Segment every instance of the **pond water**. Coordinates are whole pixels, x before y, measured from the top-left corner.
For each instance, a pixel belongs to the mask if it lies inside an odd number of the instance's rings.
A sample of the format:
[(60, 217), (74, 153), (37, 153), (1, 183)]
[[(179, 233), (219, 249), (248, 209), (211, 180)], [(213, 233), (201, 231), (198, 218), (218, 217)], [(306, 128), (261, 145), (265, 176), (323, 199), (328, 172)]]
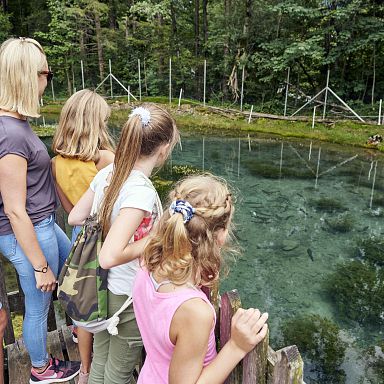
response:
[[(189, 165), (225, 177), (236, 190), (237, 199), (235, 219), (235, 235), (241, 247), (241, 254), (234, 263), (230, 263), (230, 274), (221, 282), (221, 291), (238, 288), (244, 307), (254, 306), (270, 314), (270, 343), (275, 350), (284, 346), (283, 327), (287, 320), (310, 314), (316, 314), (337, 324), (341, 330), (340, 337), (347, 345), (346, 354), (341, 367), (346, 373), (344, 384), (384, 383), (384, 377), (380, 377), (367, 365), (366, 350), (383, 342), (384, 338), (381, 319), (360, 322), (358, 317), (351, 321), (341, 312), (337, 300), (329, 286), (329, 281), (342, 263), (348, 263), (356, 259), (359, 241), (372, 237), (379, 238), (384, 234), (383, 222), (384, 206), (384, 158), (378, 152), (309, 142), (237, 138), (197, 138), (183, 138), (182, 145), (175, 148), (170, 161), (171, 165)], [(305, 359), (305, 383), (335, 383), (339, 381), (321, 379), (310, 360)], [(46, 144), (50, 146), (50, 140), (46, 138)]]
[[(374, 152), (315, 143), (302, 144), (294, 141), (198, 138), (183, 139), (182, 149), (176, 148), (172, 155), (173, 164), (191, 165), (224, 177), (236, 188), (238, 196), (235, 235), (242, 249), (242, 254), (232, 266), (229, 275), (221, 284), (221, 291), (238, 289), (244, 306), (254, 306), (270, 313), (271, 344), (276, 349), (283, 347), (281, 329), (287, 319), (306, 314), (316, 314), (334, 321), (342, 329), (341, 336), (348, 346), (342, 368), (346, 371), (346, 383), (384, 383), (384, 377), (364, 381), (368, 369), (359, 358), (362, 350), (383, 340), (383, 329), (379, 327), (379, 319), (360, 324), (356, 321), (346, 321), (333, 297), (332, 290), (326, 288), (326, 283), (341, 263), (348, 262), (356, 256), (358, 242), (371, 236), (380, 237), (384, 234), (383, 222), (384, 182), (383, 157)], [(316, 373), (311, 372), (311, 364), (306, 364), (306, 382), (316, 382)]]

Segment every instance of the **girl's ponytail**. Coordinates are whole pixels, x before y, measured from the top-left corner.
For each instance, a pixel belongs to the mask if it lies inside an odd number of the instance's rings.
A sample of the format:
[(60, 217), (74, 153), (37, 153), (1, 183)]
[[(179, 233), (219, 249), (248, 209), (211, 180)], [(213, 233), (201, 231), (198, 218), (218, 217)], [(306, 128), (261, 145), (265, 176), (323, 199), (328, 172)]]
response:
[(143, 136), (142, 132), (143, 132), (142, 124), (139, 116), (132, 116), (125, 124), (122, 129), (121, 138), (116, 149), (112, 177), (109, 185), (105, 192), (99, 213), (99, 221), (102, 228), (103, 238), (105, 238), (109, 230), (112, 211), (121, 189), (127, 179), (140, 155), (141, 151)]
[(164, 233), (162, 237), (163, 247), (163, 260), (167, 261), (160, 264), (160, 268), (165, 272), (171, 281), (185, 281), (190, 278), (193, 270), (192, 246), (181, 214), (174, 214), (168, 218)]
[(109, 186), (105, 192), (99, 213), (99, 220), (101, 224), (104, 238), (107, 235), (110, 225), (112, 211), (118, 197), (121, 189), (128, 178), (137, 160), (142, 156), (144, 157), (153, 155), (162, 144), (169, 144), (169, 153), (179, 137), (179, 135), (174, 120), (167, 111), (151, 103), (144, 103), (142, 106), (134, 109), (122, 130), (120, 139), (116, 150), (113, 173)]

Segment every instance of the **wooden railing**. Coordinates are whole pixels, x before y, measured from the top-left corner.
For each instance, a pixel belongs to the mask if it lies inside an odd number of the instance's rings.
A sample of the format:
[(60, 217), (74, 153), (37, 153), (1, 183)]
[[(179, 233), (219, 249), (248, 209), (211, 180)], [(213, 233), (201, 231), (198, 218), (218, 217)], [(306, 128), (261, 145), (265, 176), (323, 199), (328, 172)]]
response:
[[(22, 315), (24, 314), (24, 296), (20, 287), (19, 280), (18, 282), (19, 290), (7, 293), (5, 284), (4, 265), (3, 260), (0, 260), (0, 300), (7, 313), (8, 323), (4, 336), (5, 348), (5, 382), (11, 384), (25, 384), (29, 382), (31, 365), (29, 355), (26, 349), (22, 338), (16, 339), (12, 319), (11, 313)], [(71, 332), (67, 325), (59, 326), (57, 324), (53, 301), (51, 301), (48, 318), (48, 329), (47, 348), (49, 353), (60, 359), (80, 360), (77, 344), (73, 342)], [(77, 384), (77, 378), (68, 382), (71, 384)]]
[[(296, 346), (290, 346), (275, 352), (269, 345), (269, 340), (268, 336), (242, 360), (227, 379), (224, 384), (303, 384), (303, 362)], [(10, 384), (23, 384), (28, 382), (30, 371), (30, 363), (28, 354), (21, 339), (16, 341), (11, 318), (11, 312), (22, 314), (24, 310), (24, 299), (21, 289), (15, 292), (6, 293), (4, 270), (3, 265), (0, 265), (0, 299), (7, 312), (9, 321), (5, 334), (7, 362), (6, 366)], [(218, 322), (217, 320), (216, 334), (219, 346), (223, 346), (228, 341), (230, 334), (232, 316), (241, 305), (240, 296), (236, 290), (224, 293), (220, 298), (217, 289), (206, 293), (216, 309)], [(52, 302), (51, 304), (48, 321), (48, 351), (59, 358), (68, 358), (72, 360), (79, 360), (77, 345), (73, 343), (70, 330), (67, 326), (57, 327), (54, 308)], [(76, 379), (70, 383), (77, 383)]]
[[(286, 347), (275, 352), (269, 345), (269, 332), (264, 340), (253, 349), (237, 366), (232, 372), (225, 382), (225, 384), (304, 384), (303, 379), (303, 372), (304, 364), (296, 345)], [(241, 300), (237, 290), (226, 292), (219, 297), (217, 289), (207, 293), (216, 310), (218, 322), (216, 329), (216, 334), (219, 345), (224, 346), (230, 337), (231, 323), (232, 316), (241, 306)]]

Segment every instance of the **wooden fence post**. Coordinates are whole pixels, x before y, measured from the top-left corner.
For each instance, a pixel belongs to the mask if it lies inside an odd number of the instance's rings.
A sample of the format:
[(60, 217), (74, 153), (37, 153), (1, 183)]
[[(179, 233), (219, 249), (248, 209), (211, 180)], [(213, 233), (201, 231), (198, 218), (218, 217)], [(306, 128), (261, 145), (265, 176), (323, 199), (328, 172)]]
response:
[(8, 324), (6, 329), (5, 330), (4, 338), (5, 342), (6, 345), (11, 344), (15, 342), (14, 331), (11, 318), (10, 311), (6, 288), (5, 283), (4, 266), (2, 261), (0, 259), (0, 300), (7, 314), (8, 320)]
[(303, 384), (303, 361), (296, 345), (292, 345), (275, 352), (272, 351), (269, 357), (269, 364), (270, 362), (269, 371), (269, 383), (274, 384)]
[(267, 384), (267, 363), (268, 357), (269, 335), (269, 330), (266, 336), (263, 341), (256, 346), (252, 351), (247, 354), (243, 360), (243, 384)]
[[(232, 317), (237, 310), (237, 309), (241, 307), (241, 300), (239, 294), (237, 290), (233, 290), (223, 294), (221, 298), (220, 323), (220, 343), (221, 349), (225, 344), (229, 340), (231, 331), (231, 321)], [(224, 383), (225, 384), (241, 384), (242, 372), (241, 364), (238, 364), (228, 377)]]

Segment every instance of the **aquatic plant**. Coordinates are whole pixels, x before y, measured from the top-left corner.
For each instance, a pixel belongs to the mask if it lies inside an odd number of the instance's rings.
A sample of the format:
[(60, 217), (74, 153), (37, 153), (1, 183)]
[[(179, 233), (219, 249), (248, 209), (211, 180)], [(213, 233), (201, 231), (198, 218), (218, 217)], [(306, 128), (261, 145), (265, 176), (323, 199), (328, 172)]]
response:
[(202, 172), (202, 170), (196, 167), (189, 165), (172, 165), (172, 167), (169, 163), (164, 167), (163, 167), (159, 173), (157, 175), (158, 177), (166, 180), (170, 180), (177, 181), (183, 177), (190, 176), (188, 175), (198, 174)]
[(376, 267), (369, 263), (366, 263), (355, 259), (354, 261), (343, 263), (339, 265), (334, 273), (329, 276), (325, 283), (325, 286), (334, 304), (337, 308), (339, 313), (343, 318), (353, 320), (363, 324), (377, 325), (384, 324), (384, 269)]
[(354, 220), (352, 216), (353, 215), (346, 213), (348, 214), (341, 214), (337, 216), (334, 218), (329, 218), (325, 219), (325, 223), (327, 224), (327, 229), (329, 232), (336, 233), (344, 233), (348, 232), (352, 230), (354, 224)]
[(376, 266), (384, 267), (384, 239), (378, 237), (372, 236), (365, 239), (359, 240), (357, 244), (358, 250), (358, 257), (371, 263)]
[(366, 368), (364, 377), (364, 381), (362, 380), (358, 383), (365, 384), (376, 384), (380, 382), (379, 380), (384, 378), (384, 340), (383, 340), (377, 344), (379, 345), (372, 346), (368, 348), (364, 351), (363, 357), (366, 363)]
[(190, 175), (195, 174), (201, 173), (201, 170), (195, 167), (187, 165), (175, 165), (164, 167), (161, 171), (152, 178), (153, 183), (160, 197), (161, 201), (165, 202), (172, 187), (175, 182), (182, 178)]
[(169, 193), (174, 183), (172, 180), (164, 180), (157, 176), (154, 176), (152, 180), (155, 188), (159, 195), (160, 199), (163, 203), (165, 203)]
[(300, 352), (310, 363), (311, 371), (316, 372), (316, 383), (322, 383), (345, 384), (345, 373), (340, 367), (344, 359), (346, 346), (340, 337), (340, 329), (336, 324), (327, 318), (313, 314), (309, 315), (298, 316), (290, 319), (282, 326), (283, 342), (284, 345), (296, 344)]
[(288, 178), (292, 178), (307, 179), (315, 176), (306, 168), (297, 167), (297, 164), (291, 165), (284, 163), (284, 166), (280, 172), (280, 164), (276, 164), (270, 163), (264, 161), (256, 160), (247, 160), (243, 164), (249, 171), (252, 175), (257, 176), (261, 176), (265, 178), (275, 179), (281, 177)]
[(318, 199), (311, 199), (309, 200), (309, 204), (317, 210), (320, 211), (328, 212), (343, 211), (347, 210), (347, 209), (339, 200), (331, 198), (323, 197), (322, 197)]
[(372, 205), (375, 207), (376, 206), (384, 207), (384, 196), (377, 196), (379, 197), (374, 197), (372, 201)]

